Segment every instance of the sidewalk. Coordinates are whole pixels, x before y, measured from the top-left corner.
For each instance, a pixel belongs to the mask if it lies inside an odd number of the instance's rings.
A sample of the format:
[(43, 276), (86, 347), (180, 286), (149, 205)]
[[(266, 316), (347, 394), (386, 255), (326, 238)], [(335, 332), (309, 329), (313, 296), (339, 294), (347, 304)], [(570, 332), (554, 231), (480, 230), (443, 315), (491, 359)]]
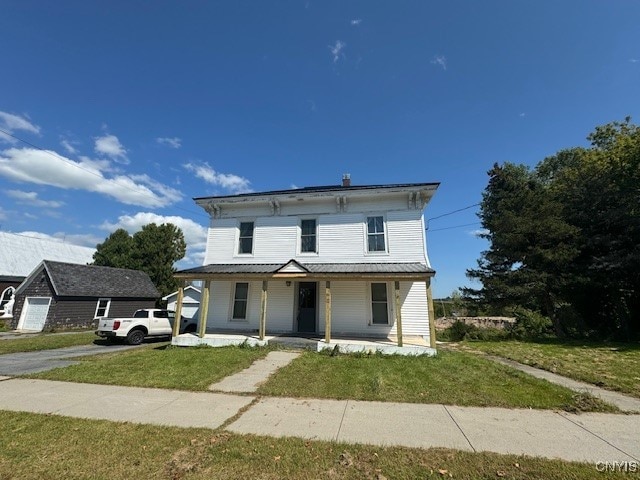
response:
[(608, 403), (612, 404), (624, 411), (629, 412), (640, 413), (640, 399), (635, 398), (614, 391), (606, 390), (590, 384), (574, 380), (554, 373), (517, 362), (506, 358), (490, 355), (486, 355), (487, 358), (495, 362), (503, 364), (521, 371), (537, 378), (546, 380), (552, 383), (568, 388), (577, 392), (585, 392), (597, 397)]
[[(73, 417), (187, 427), (225, 428), (233, 432), (279, 437), (283, 436), (378, 445), (395, 445), (424, 448), (437, 447), (519, 454), (588, 462), (609, 461), (640, 461), (640, 415), (590, 414), (577, 415), (554, 411), (470, 407), (343, 400), (300, 399), (233, 395), (224, 393), (195, 392), (73, 383), (0, 377), (0, 409), (53, 414)], [(243, 413), (229, 425), (225, 425), (243, 409)]]

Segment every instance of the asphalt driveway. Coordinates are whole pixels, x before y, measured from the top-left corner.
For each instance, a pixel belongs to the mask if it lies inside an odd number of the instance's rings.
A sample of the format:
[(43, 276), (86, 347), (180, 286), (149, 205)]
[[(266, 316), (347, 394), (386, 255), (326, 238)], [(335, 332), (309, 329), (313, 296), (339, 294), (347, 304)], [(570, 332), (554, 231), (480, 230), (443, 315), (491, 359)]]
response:
[(118, 345), (106, 345), (90, 344), (91, 345), (76, 346), (57, 349), (15, 353), (0, 355), (0, 375), (7, 376), (11, 376), (41, 372), (57, 368), (68, 366), (77, 363), (70, 358), (122, 351), (140, 347), (141, 346)]

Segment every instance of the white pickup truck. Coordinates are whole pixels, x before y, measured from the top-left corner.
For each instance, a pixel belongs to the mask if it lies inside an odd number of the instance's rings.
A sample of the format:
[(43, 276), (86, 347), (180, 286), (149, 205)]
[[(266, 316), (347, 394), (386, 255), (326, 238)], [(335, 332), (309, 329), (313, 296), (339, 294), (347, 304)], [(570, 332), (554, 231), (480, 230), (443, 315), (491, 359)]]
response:
[[(126, 340), (129, 345), (138, 345), (142, 343), (146, 337), (157, 336), (168, 336), (172, 334), (172, 329), (175, 318), (175, 312), (170, 310), (160, 309), (140, 309), (135, 312), (132, 318), (98, 318), (98, 328), (95, 333), (100, 337), (110, 340)], [(189, 319), (183, 317), (180, 326), (180, 332), (194, 332), (196, 328), (196, 323)]]

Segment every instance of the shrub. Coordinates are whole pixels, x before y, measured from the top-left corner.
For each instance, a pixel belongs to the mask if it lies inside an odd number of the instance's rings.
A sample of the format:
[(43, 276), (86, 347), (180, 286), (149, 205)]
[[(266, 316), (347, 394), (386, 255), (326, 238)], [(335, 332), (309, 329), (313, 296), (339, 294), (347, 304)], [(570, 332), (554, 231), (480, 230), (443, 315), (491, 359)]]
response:
[(461, 341), (465, 339), (469, 335), (479, 330), (475, 325), (467, 324), (460, 320), (456, 320), (451, 326), (444, 330), (440, 336), (440, 338), (444, 340), (455, 341)]
[(537, 312), (521, 307), (516, 307), (513, 311), (513, 315), (517, 321), (506, 329), (510, 337), (517, 339), (531, 339), (547, 337), (553, 334), (553, 325), (551, 319)]

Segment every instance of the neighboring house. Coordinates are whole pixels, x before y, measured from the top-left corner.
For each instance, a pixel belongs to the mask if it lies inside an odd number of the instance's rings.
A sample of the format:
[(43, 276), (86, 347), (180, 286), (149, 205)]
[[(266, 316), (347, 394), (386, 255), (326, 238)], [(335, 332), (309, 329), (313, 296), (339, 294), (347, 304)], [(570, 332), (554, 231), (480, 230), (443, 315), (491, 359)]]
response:
[[(181, 316), (188, 319), (197, 319), (199, 312), (201, 296), (201, 290), (191, 285), (184, 288)], [(176, 310), (178, 291), (177, 291), (163, 297), (163, 300), (167, 302), (167, 310)]]
[(6, 290), (8, 286), (17, 287), (27, 277), (40, 262), (46, 259), (56, 261), (80, 264), (86, 264), (93, 261), (94, 248), (73, 245), (60, 241), (38, 238), (6, 232), (0, 232), (0, 294)]
[(146, 273), (141, 271), (108, 267), (64, 263), (45, 260), (39, 264), (16, 290), (11, 327), (21, 330), (38, 331), (56, 329), (96, 327), (96, 318), (109, 316), (114, 317), (130, 317), (136, 309), (154, 307), (159, 293)]
[(177, 272), (175, 276), (184, 281), (203, 280), (201, 313), (206, 319), (198, 331), (202, 338), (206, 332), (258, 332), (260, 339), (266, 334), (289, 333), (313, 336), (323, 334), (327, 343), (333, 335), (365, 337), (398, 336), (398, 344), (402, 346), (402, 335), (422, 336), (435, 348), (430, 315), (430, 279), (435, 273), (428, 260), (423, 210), (440, 184), (426, 183), (351, 186), (349, 175), (344, 175), (342, 185), (326, 186), (224, 196), (196, 198), (195, 202), (211, 215), (204, 266)]

